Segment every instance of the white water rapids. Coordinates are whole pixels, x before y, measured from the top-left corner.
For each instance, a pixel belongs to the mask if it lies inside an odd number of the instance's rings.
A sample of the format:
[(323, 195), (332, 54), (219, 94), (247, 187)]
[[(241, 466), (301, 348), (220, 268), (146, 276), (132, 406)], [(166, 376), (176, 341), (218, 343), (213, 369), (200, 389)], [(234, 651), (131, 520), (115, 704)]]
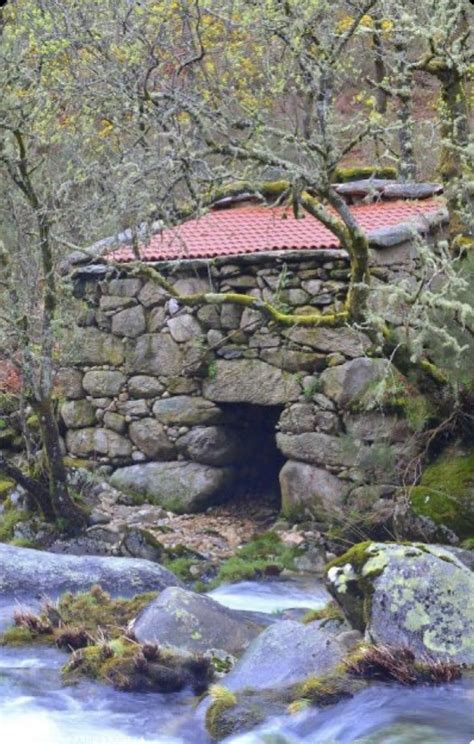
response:
[[(188, 695), (152, 695), (121, 693), (89, 681), (64, 688), (59, 671), (66, 658), (61, 652), (49, 649), (0, 649), (0, 744), (211, 744), (194, 712), (193, 701)], [(320, 711), (314, 710), (299, 715), (270, 720), (256, 731), (228, 740), (229, 744), (377, 744), (469, 744), (474, 738), (474, 680), (436, 687), (401, 688), (395, 685), (375, 685), (361, 692), (352, 699)], [(322, 586), (313, 580), (308, 583), (287, 581), (248, 582), (220, 588), (212, 593), (213, 598), (234, 609), (271, 613), (293, 608), (313, 608), (324, 604)], [(0, 626), (8, 621), (13, 608), (4, 606), (0, 611)]]

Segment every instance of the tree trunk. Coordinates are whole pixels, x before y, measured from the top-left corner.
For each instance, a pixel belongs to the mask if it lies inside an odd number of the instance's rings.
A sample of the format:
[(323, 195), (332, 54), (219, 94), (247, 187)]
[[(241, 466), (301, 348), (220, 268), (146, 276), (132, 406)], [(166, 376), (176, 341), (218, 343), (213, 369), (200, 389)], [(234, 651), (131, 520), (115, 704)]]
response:
[(71, 533), (80, 531), (87, 524), (87, 514), (75, 504), (69, 493), (67, 483), (67, 476), (60, 445), (60, 437), (53, 406), (51, 398), (31, 404), (38, 416), (39, 424), (44, 451), (48, 478), (50, 504), (54, 515), (66, 532)]
[(470, 192), (468, 179), (463, 177), (469, 164), (465, 162), (467, 158), (470, 130), (467, 98), (463, 78), (456, 69), (446, 67), (439, 70), (436, 74), (441, 83), (443, 108), (441, 120), (442, 147), (439, 165), (439, 172), (445, 188), (450, 219), (449, 224), (450, 241), (453, 246), (461, 248), (474, 243), (474, 208), (473, 197)]
[(36, 507), (48, 521), (54, 520), (54, 514), (52, 509), (48, 491), (44, 484), (37, 480), (27, 476), (19, 469), (2, 456), (0, 456), (0, 472), (12, 479), (25, 490), (28, 496), (33, 502)]

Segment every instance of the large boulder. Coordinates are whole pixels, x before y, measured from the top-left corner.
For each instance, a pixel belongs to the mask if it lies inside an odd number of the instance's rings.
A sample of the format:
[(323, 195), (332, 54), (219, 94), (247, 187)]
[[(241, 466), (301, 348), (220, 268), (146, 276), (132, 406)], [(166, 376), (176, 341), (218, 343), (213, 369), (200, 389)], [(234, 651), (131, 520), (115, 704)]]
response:
[(225, 499), (234, 472), (229, 468), (219, 468), (191, 462), (179, 461), (160, 462), (137, 465), (117, 469), (111, 477), (111, 484), (117, 489), (143, 496), (150, 501), (174, 512), (179, 513), (198, 512), (210, 505)]
[(337, 666), (347, 652), (347, 647), (338, 641), (333, 630), (324, 630), (318, 622), (303, 624), (293, 620), (285, 620), (271, 625), (255, 640), (233, 669), (224, 679), (225, 686), (233, 691), (248, 688), (257, 690), (270, 688), (285, 687), (303, 680), (311, 675), (318, 676), (329, 672)]
[(360, 543), (334, 561), (327, 572), (329, 588), (343, 607), (349, 620), (361, 630), (365, 629), (367, 637), (374, 642), (399, 647), (408, 647), (419, 659), (428, 656), (470, 665), (474, 664), (474, 574), (452, 551), (436, 545), (375, 543)]
[(226, 402), (249, 403), (257, 405), (280, 405), (297, 399), (301, 391), (300, 385), (294, 376), (262, 361), (250, 359), (228, 360), (220, 360), (215, 361), (212, 378), (205, 379), (203, 387), (203, 394), (207, 399), (217, 402)]
[(342, 506), (346, 489), (342, 481), (324, 469), (292, 460), (286, 462), (279, 475), (282, 500), (282, 511), (285, 516), (293, 520), (304, 519), (310, 516), (319, 521), (331, 520), (342, 516)]
[(85, 591), (95, 584), (100, 584), (102, 588), (118, 596), (127, 596), (150, 591), (161, 591), (167, 587), (180, 585), (179, 579), (172, 573), (158, 564), (138, 559), (86, 556), (78, 556), (57, 554), (0, 544), (0, 595), (2, 599), (46, 596), (55, 597), (66, 591)]
[(173, 647), (192, 653), (202, 653), (210, 649), (221, 650), (233, 655), (240, 655), (263, 628), (245, 613), (230, 610), (208, 597), (176, 587), (172, 587), (162, 592), (134, 621), (131, 628), (138, 641), (142, 643), (150, 642)]

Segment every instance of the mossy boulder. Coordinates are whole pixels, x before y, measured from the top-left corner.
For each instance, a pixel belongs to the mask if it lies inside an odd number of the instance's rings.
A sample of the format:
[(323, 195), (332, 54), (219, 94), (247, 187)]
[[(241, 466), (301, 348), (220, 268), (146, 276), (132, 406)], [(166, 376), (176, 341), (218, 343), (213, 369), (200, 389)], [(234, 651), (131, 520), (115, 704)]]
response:
[(453, 552), (440, 546), (415, 544), (387, 544), (366, 542), (355, 546), (330, 564), (327, 570), (328, 586), (354, 626), (366, 632), (366, 636), (374, 642), (396, 647), (407, 647), (418, 659), (427, 656), (469, 665), (474, 664), (474, 574)]
[(412, 510), (416, 515), (428, 518), (437, 525), (442, 525), (453, 531), (461, 539), (467, 539), (474, 536), (474, 448), (467, 453), (456, 456), (449, 452), (444, 453), (434, 462), (425, 469), (419, 484), (409, 490), (409, 499)]

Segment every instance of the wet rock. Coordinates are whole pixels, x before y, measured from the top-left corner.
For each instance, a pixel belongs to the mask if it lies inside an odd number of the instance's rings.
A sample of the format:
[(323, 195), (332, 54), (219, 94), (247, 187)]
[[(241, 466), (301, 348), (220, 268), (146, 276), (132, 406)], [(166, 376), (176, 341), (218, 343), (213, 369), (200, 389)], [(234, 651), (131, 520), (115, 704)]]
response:
[(111, 479), (112, 486), (130, 493), (141, 495), (171, 511), (178, 513), (197, 512), (225, 498), (227, 489), (232, 479), (233, 471), (229, 468), (220, 468), (189, 462), (172, 462), (150, 463), (142, 465), (135, 465), (116, 470)]
[(302, 624), (292, 620), (284, 620), (268, 627), (252, 644), (230, 673), (224, 678), (223, 683), (230, 690), (279, 688), (296, 683), (311, 675), (317, 676), (329, 672), (339, 664), (346, 652), (344, 645), (338, 642), (332, 633), (321, 628), (318, 623)]
[(210, 598), (176, 587), (168, 588), (140, 614), (133, 623), (131, 628), (139, 643), (151, 642), (174, 647), (181, 651), (202, 653), (212, 649), (219, 649), (233, 655), (240, 655), (263, 628), (245, 614), (224, 607)]
[(474, 575), (452, 550), (434, 545), (403, 545), (379, 543), (360, 543), (334, 561), (327, 574), (329, 587), (344, 609), (348, 618), (357, 628), (366, 630), (366, 636), (373, 642), (411, 650), (418, 659), (427, 656), (469, 665), (474, 664), (474, 606), (471, 599), (474, 594)]
[(81, 556), (61, 555), (40, 551), (0, 544), (0, 594), (4, 597), (39, 597), (43, 595), (54, 597), (66, 591), (85, 591), (95, 584), (100, 584), (104, 590), (111, 592), (115, 596), (130, 596), (140, 593), (156, 590), (160, 591), (167, 587), (180, 585), (180, 581), (169, 571), (160, 565), (137, 559), (107, 558), (92, 556)]
[(89, 394), (95, 397), (104, 397), (117, 395), (120, 391), (126, 380), (125, 376), (120, 371), (104, 370), (87, 371), (83, 379), (83, 387)]
[(219, 360), (215, 361), (215, 374), (212, 379), (208, 379), (204, 381), (203, 389), (204, 397), (215, 402), (237, 402), (250, 403), (258, 405), (278, 405), (297, 399), (301, 391), (297, 380), (290, 374), (262, 361), (250, 359), (231, 360)]
[(300, 462), (289, 460), (283, 467), (279, 475), (282, 499), (282, 511), (285, 516), (293, 520), (301, 520), (310, 517), (319, 521), (331, 520), (342, 517), (342, 508), (345, 492), (345, 488), (342, 481), (324, 469)]

